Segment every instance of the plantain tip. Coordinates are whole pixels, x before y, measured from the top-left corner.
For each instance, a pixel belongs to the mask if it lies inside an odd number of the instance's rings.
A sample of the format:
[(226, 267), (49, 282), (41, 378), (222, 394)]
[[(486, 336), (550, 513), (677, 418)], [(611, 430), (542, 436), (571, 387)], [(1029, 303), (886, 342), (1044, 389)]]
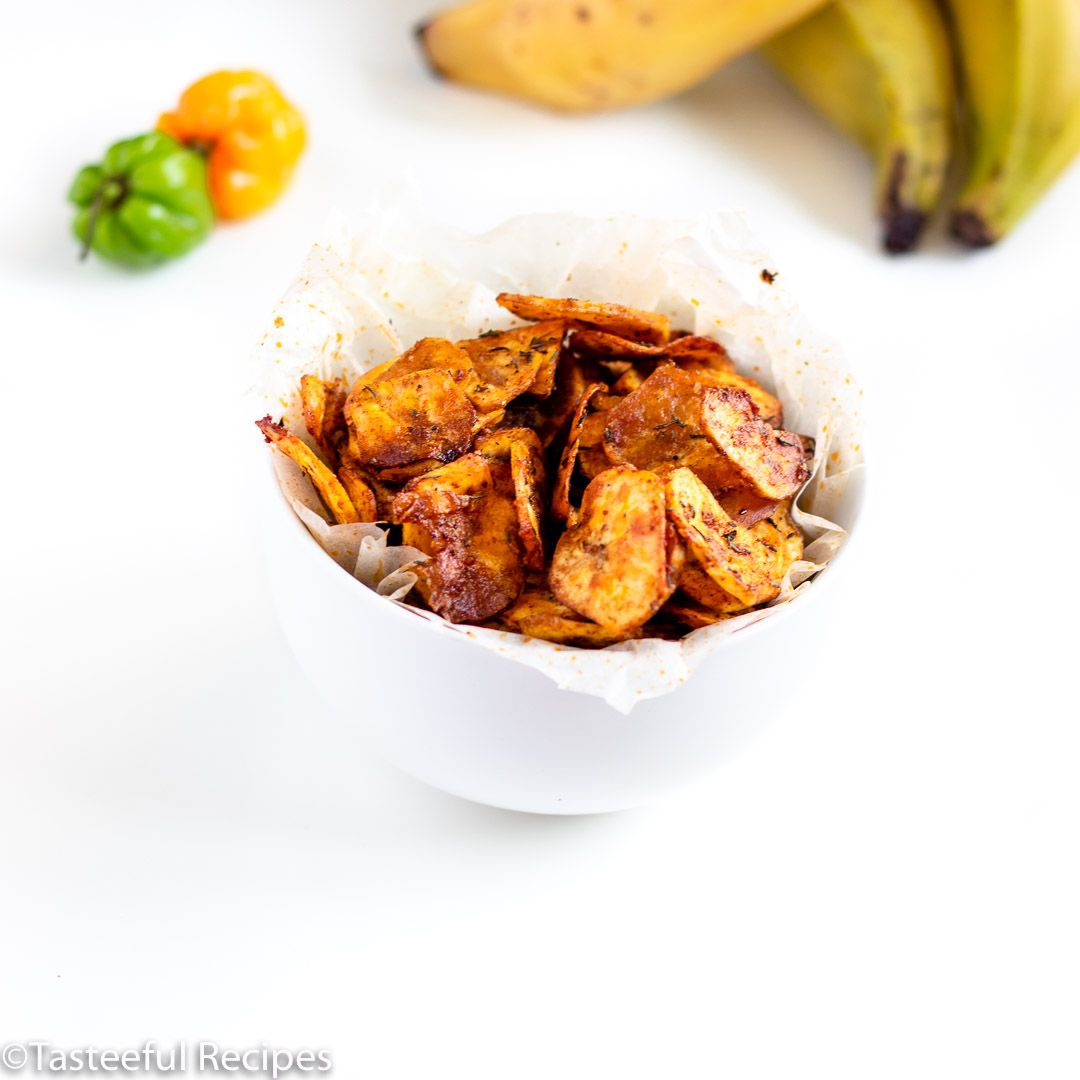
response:
[(928, 219), (924, 211), (913, 208), (898, 207), (886, 214), (885, 223), (884, 246), (889, 253), (898, 254), (911, 252), (915, 248)]
[(977, 212), (970, 210), (959, 210), (954, 213), (951, 224), (952, 235), (968, 246), (975, 248), (989, 247), (998, 241), (998, 237), (991, 232), (986, 222)]
[(418, 44), (425, 63), (429, 71), (437, 77), (442, 78), (446, 76), (435, 61), (426, 36), (432, 25), (434, 20), (424, 20), (414, 25), (413, 34)]

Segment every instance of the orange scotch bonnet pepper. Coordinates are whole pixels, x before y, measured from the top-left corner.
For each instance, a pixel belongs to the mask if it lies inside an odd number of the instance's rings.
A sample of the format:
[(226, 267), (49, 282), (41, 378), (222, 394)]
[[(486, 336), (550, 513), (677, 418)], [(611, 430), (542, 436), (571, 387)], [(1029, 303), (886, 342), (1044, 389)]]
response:
[(254, 71), (220, 71), (193, 83), (182, 95), (175, 111), (161, 115), (157, 128), (190, 147), (206, 153), (208, 188), (218, 217), (226, 219), (243, 218), (268, 208), (284, 190), (306, 142), (303, 118), (268, 78)]

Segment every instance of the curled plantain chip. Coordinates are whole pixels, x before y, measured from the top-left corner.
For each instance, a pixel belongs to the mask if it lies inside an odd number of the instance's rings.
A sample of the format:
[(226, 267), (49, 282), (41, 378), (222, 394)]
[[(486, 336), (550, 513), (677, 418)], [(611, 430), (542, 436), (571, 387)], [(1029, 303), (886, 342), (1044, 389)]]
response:
[(543, 526), (546, 489), (546, 468), (541, 451), (528, 440), (520, 439), (510, 443), (510, 464), (514, 493), (514, 505), (517, 516), (519, 533), (524, 551), (524, 562), (527, 569), (542, 573), (545, 565)]
[(512, 445), (516, 442), (523, 442), (535, 449), (536, 453), (542, 457), (543, 447), (535, 431), (526, 427), (510, 427), (495, 430), (478, 438), (474, 448), (476, 452), (494, 460), (510, 462)]
[(609, 460), (646, 469), (661, 469), (669, 467), (688, 467), (693, 469), (712, 491), (722, 491), (738, 484), (742, 480), (729, 462), (717, 451), (701, 427), (701, 413), (704, 387), (695, 373), (683, 371), (670, 363), (659, 367), (636, 389), (603, 414), (606, 419), (603, 446)]
[(702, 427), (712, 443), (735, 467), (747, 487), (764, 499), (780, 501), (793, 497), (808, 477), (801, 437), (785, 431), (776, 429), (758, 418), (758, 411), (746, 390), (724, 387), (706, 389), (703, 396), (702, 413)]
[(689, 468), (677, 468), (664, 475), (668, 514), (684, 540), (690, 556), (721, 589), (747, 606), (755, 606), (775, 598), (780, 592), (780, 578), (776, 576), (777, 564), (774, 552), (749, 530), (736, 525), (719, 505), (709, 490)]
[(339, 379), (326, 382), (313, 375), (306, 374), (301, 377), (301, 400), (305, 426), (328, 463), (334, 468), (338, 462), (338, 447), (345, 437), (344, 405), (348, 391), (343, 381)]
[(561, 321), (549, 321), (458, 342), (458, 346), (470, 359), (476, 374), (476, 382), (468, 391), (469, 398), (480, 413), (487, 413), (503, 407), (526, 391), (542, 397), (551, 393), (565, 326)]
[(734, 364), (726, 350), (721, 344), (709, 338), (692, 335), (686, 335), (670, 342), (665, 350), (666, 357), (681, 367), (703, 370), (712, 370), (734, 374)]
[(371, 523), (386, 519), (385, 515), (380, 515), (377, 497), (374, 489), (357, 470), (344, 465), (338, 472), (338, 478), (346, 490), (361, 522)]
[(266, 441), (274, 445), (299, 465), (312, 482), (335, 521), (340, 524), (358, 523), (361, 519), (345, 488), (329, 467), (300, 439), (290, 434), (284, 425), (274, 423), (268, 415), (256, 422)]
[(619, 358), (661, 358), (665, 352), (665, 345), (650, 344), (639, 340), (632, 340), (614, 333), (591, 329), (582, 328), (572, 331), (569, 341), (570, 346), (596, 355)]
[(529, 587), (511, 608), (502, 614), (503, 620), (524, 635), (561, 644), (599, 648), (642, 636), (640, 628), (619, 632), (614, 632), (583, 618), (576, 612), (559, 601), (546, 589)]
[(476, 416), (473, 406), (447, 370), (428, 369), (397, 376), (382, 377), (376, 382), (353, 386), (346, 401), (345, 414), (349, 430), (349, 455), (355, 462), (380, 468), (404, 465), (428, 458), (447, 461), (466, 451), (471, 443)]
[(713, 339), (692, 335), (685, 335), (675, 338), (663, 345), (649, 345), (600, 331), (583, 329), (573, 331), (570, 340), (571, 347), (600, 356), (645, 361), (661, 362), (669, 360), (680, 366), (734, 372), (734, 364), (724, 347)]
[(419, 592), (431, 608), (452, 622), (480, 622), (504, 610), (518, 598), (524, 585), (524, 573), (510, 466), (471, 453), (430, 474), (410, 481), (393, 502), (393, 519), (403, 525), (403, 540), (430, 556), (429, 562), (416, 568)]
[(588, 619), (617, 634), (640, 627), (652, 617), (674, 591), (676, 575), (668, 567), (673, 544), (666, 521), (663, 483), (654, 473), (619, 465), (600, 474), (587, 487), (577, 519), (559, 538), (549, 572), (549, 586), (557, 599)]
[(555, 319), (581, 323), (629, 340), (658, 345), (666, 344), (670, 335), (670, 320), (664, 315), (615, 304), (580, 300), (573, 298), (548, 298), (530, 295), (501, 293), (496, 299), (499, 304), (520, 318), (535, 321)]
[(577, 404), (566, 443), (561, 456), (553, 491), (551, 510), (552, 516), (559, 520), (567, 520), (570, 515), (570, 490), (583, 427), (586, 420), (586, 412), (590, 401), (593, 396), (604, 389), (604, 383), (593, 383), (584, 390)]

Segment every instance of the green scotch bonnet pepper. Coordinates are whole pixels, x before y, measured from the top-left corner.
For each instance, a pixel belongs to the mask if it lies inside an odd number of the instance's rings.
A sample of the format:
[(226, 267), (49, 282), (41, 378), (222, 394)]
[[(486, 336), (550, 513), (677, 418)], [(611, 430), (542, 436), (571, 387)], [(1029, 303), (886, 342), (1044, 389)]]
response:
[(133, 268), (148, 268), (188, 252), (207, 237), (214, 223), (214, 210), (207, 190), (205, 157), (158, 131), (114, 143), (107, 151), (101, 164), (84, 167), (76, 177), (69, 192), (69, 200), (78, 207), (73, 224), (74, 235), (83, 243), (82, 258), (91, 249), (103, 258)]

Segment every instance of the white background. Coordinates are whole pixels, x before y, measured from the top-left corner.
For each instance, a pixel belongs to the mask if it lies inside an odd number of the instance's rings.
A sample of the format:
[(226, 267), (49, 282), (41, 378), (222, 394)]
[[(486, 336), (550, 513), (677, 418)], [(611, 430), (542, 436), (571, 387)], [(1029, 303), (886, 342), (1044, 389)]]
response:
[[(622, 115), (568, 120), (436, 83), (419, 64), (409, 31), (425, 2), (6, 4), (0, 82), (6, 150), (0, 176), (0, 293), (5, 432), (0, 773), (0, 1039), (126, 1046), (151, 1038), (329, 1048), (342, 1078), (831, 1077), (1077, 1077), (1079, 1070), (1078, 710), (1075, 704), (1077, 305), (1080, 173), (1074, 169), (1000, 250), (970, 256), (935, 237), (920, 256), (894, 261), (877, 254), (868, 163), (752, 59), (680, 99)], [(307, 685), (286, 648), (266, 590), (248, 489), (265, 453), (243, 405), (249, 347), (332, 206), (356, 206), (413, 168), (430, 214), (476, 229), (533, 209), (697, 215), (717, 207), (744, 206), (810, 317), (843, 342), (867, 389), (876, 506), (831, 597), (819, 599), (815, 674), (763, 739), (707, 783), (652, 808), (594, 819), (533, 819), (471, 805), (423, 787), (371, 757)], [(268, 71), (307, 114), (311, 144), (287, 198), (260, 219), (220, 230), (191, 257), (140, 277), (76, 261), (64, 194), (71, 175), (115, 139), (147, 128), (189, 82), (212, 69), (247, 65)], [(358, 688), (380, 682), (358, 659)]]

